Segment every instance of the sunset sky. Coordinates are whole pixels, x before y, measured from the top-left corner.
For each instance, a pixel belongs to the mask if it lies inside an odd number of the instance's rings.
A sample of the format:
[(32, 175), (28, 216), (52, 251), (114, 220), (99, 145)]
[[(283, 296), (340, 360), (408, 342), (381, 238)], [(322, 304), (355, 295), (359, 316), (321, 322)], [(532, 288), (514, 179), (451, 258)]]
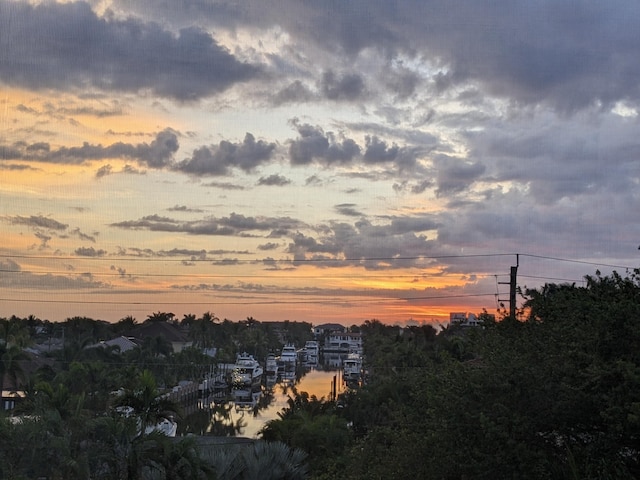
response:
[(634, 2), (390, 0), (326, 1), (99, 0), (84, 2), (0, 1), (0, 316), (32, 314), (56, 322), (76, 315), (115, 321), (130, 314), (141, 321), (154, 312), (213, 313), (221, 319), (294, 320), (351, 325), (375, 318), (387, 323), (426, 322), (446, 323), (451, 311), (495, 313), (499, 300), (508, 300), (509, 269), (519, 259), (518, 286), (533, 288), (548, 282), (581, 282), (584, 276), (640, 266), (640, 4)]

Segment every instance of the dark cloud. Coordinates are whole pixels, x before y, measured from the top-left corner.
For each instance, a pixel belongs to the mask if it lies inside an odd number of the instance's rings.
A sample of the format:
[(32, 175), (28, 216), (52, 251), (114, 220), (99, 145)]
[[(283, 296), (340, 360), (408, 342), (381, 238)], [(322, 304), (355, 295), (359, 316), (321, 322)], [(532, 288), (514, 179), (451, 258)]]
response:
[(320, 177), (314, 174), (314, 175), (309, 176), (305, 181), (305, 185), (309, 186), (310, 185), (316, 185), (314, 186), (321, 185), (323, 183)]
[(334, 266), (339, 267), (348, 264), (361, 266), (367, 269), (383, 269), (416, 266), (422, 263), (421, 257), (433, 253), (438, 243), (416, 233), (421, 231), (434, 230), (437, 226), (433, 218), (403, 217), (392, 219), (391, 223), (375, 225), (366, 219), (361, 219), (353, 224), (333, 222), (318, 239), (299, 232), (291, 238), (292, 242), (288, 246), (287, 251), (298, 261), (325, 258), (318, 266)]
[(320, 90), (325, 98), (332, 100), (336, 100), (353, 101), (357, 100), (365, 94), (365, 86), (364, 81), (359, 74), (345, 74), (341, 76), (336, 75), (333, 71), (330, 70), (323, 73), (320, 83)]
[(91, 235), (83, 233), (79, 228), (75, 228), (68, 233), (71, 235), (76, 236), (82, 240), (89, 241), (93, 243), (97, 242), (96, 241), (95, 235), (98, 235), (98, 233), (94, 231), (94, 235)]
[(312, 126), (308, 124), (301, 124), (295, 119), (290, 122), (297, 129), (299, 136), (297, 139), (290, 141), (289, 152), (291, 163), (295, 165), (304, 165), (316, 161), (323, 164), (330, 165), (336, 163), (349, 163), (360, 154), (360, 147), (351, 139), (347, 138), (339, 139), (331, 132), (325, 133), (321, 128)]
[[(16, 148), (0, 148), (0, 152), (4, 154), (4, 159), (25, 159), (37, 161), (67, 164), (80, 164), (90, 161), (118, 158), (134, 160), (153, 168), (162, 168), (171, 164), (173, 157), (179, 146), (176, 132), (170, 129), (165, 129), (157, 134), (155, 139), (150, 143), (130, 144), (119, 142), (107, 146), (99, 145), (93, 145), (85, 142), (81, 147), (61, 147), (51, 151), (49, 144), (41, 142)], [(109, 165), (99, 169), (95, 176), (100, 177), (111, 173)]]
[(364, 214), (356, 209), (356, 204), (341, 204), (335, 206), (336, 211), (342, 215), (348, 216), (359, 217), (363, 216)]
[(11, 39), (12, 48), (6, 49), (0, 68), (0, 78), (7, 84), (36, 89), (50, 88), (68, 90), (90, 86), (108, 91), (141, 92), (149, 90), (157, 95), (182, 101), (199, 99), (223, 91), (236, 83), (250, 80), (260, 74), (260, 67), (240, 62), (228, 51), (216, 43), (209, 33), (194, 27), (181, 29), (176, 35), (155, 23), (146, 23), (133, 18), (121, 19), (108, 14), (104, 17), (98, 17), (87, 3), (41, 3), (34, 6), (24, 2), (1, 1), (0, 6), (0, 30)]
[(227, 217), (216, 218), (208, 217), (200, 220), (188, 221), (182, 221), (157, 215), (150, 215), (134, 221), (124, 221), (111, 224), (113, 227), (136, 230), (138, 229), (162, 232), (179, 232), (196, 235), (248, 236), (253, 232), (261, 232), (279, 230), (289, 233), (293, 230), (306, 227), (304, 223), (287, 217), (248, 217), (241, 214), (232, 213)]
[(96, 178), (102, 178), (102, 177), (110, 175), (112, 172), (112, 166), (108, 164), (104, 165), (97, 170), (96, 173)]
[(308, 102), (315, 98), (315, 94), (299, 80), (295, 80), (295, 81), (286, 86), (275, 94), (272, 99), (273, 104), (279, 106), (286, 104), (291, 104)]
[(74, 253), (79, 256), (90, 257), (101, 257), (106, 256), (108, 252), (102, 249), (96, 249), (92, 247), (80, 247), (75, 250)]
[(437, 160), (437, 187), (436, 194), (439, 196), (444, 196), (466, 191), (470, 189), (474, 182), (477, 181), (486, 169), (485, 165), (478, 162), (471, 162), (467, 160), (453, 157), (441, 156)]
[(263, 186), (283, 186), (288, 185), (292, 181), (281, 175), (273, 174), (267, 177), (260, 177), (257, 184)]
[(6, 273), (11, 272), (19, 272), (22, 270), (20, 265), (11, 259), (0, 259), (0, 270)]
[(203, 186), (208, 187), (213, 187), (218, 188), (224, 190), (246, 190), (243, 186), (225, 182), (210, 182), (203, 184)]
[(391, 219), (390, 231), (396, 234), (402, 234), (414, 232), (416, 233), (421, 232), (429, 231), (437, 229), (440, 224), (437, 219), (426, 216), (422, 217), (396, 217)]
[[(371, 82), (380, 82), (400, 99), (407, 98), (416, 93), (427, 78), (436, 94), (472, 86), (483, 93), (527, 105), (544, 104), (564, 113), (570, 113), (591, 106), (607, 108), (617, 101), (629, 101), (637, 105), (640, 100), (640, 64), (636, 61), (640, 43), (637, 26), (640, 22), (640, 6), (632, 2), (623, 4), (602, 2), (580, 3), (545, 0), (533, 4), (525, 0), (498, 0), (489, 4), (470, 2), (452, 3), (447, 0), (406, 0), (395, 2), (384, 0), (358, 0), (327, 5), (321, 3), (302, 3), (295, 0), (271, 0), (242, 2), (241, 6), (190, 0), (165, 3), (160, 11), (148, 0), (118, 1), (124, 12), (134, 10), (142, 16), (155, 15), (160, 22), (175, 21), (176, 28), (197, 23), (233, 31), (243, 26), (261, 33), (276, 25), (291, 38), (292, 48), (312, 52), (325, 72), (318, 85), (325, 98), (348, 100), (361, 97), (364, 90), (363, 74), (359, 71), (341, 76), (325, 66), (333, 60), (332, 68), (341, 71), (363, 58), (370, 62), (375, 52), (382, 74)], [(292, 82), (291, 93), (282, 95), (282, 100), (300, 98), (301, 89)], [(281, 68), (286, 75), (292, 69)]]
[(364, 156), (365, 163), (373, 163), (394, 162), (398, 157), (400, 149), (396, 144), (390, 146), (385, 142), (381, 140), (376, 136), (366, 136), (366, 148)]
[(275, 143), (269, 143), (261, 140), (257, 142), (252, 134), (246, 133), (243, 142), (235, 144), (228, 141), (222, 141), (216, 146), (198, 148), (193, 153), (192, 157), (177, 164), (176, 169), (185, 173), (200, 175), (212, 175), (216, 176), (228, 175), (232, 168), (238, 168), (246, 172), (250, 172), (262, 164), (270, 160), (275, 149)]
[(272, 242), (267, 242), (269, 243), (261, 244), (257, 246), (258, 250), (265, 251), (273, 250), (277, 249), (280, 245), (276, 243)]
[(35, 228), (43, 228), (52, 230), (62, 231), (68, 229), (68, 224), (64, 224), (51, 218), (40, 215), (33, 215), (28, 217), (16, 216), (4, 217), (12, 224), (24, 225)]
[(198, 213), (201, 213), (203, 210), (200, 209), (187, 207), (186, 205), (176, 205), (173, 207), (171, 207), (166, 210), (176, 212)]

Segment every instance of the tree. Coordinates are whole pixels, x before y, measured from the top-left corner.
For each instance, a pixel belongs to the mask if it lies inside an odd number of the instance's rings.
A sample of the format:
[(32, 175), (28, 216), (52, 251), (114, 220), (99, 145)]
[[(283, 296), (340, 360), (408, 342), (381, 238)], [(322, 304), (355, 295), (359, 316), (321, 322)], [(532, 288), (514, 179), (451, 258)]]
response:
[(142, 372), (137, 380), (135, 389), (131, 389), (127, 390), (116, 399), (113, 406), (118, 410), (137, 419), (139, 426), (139, 436), (144, 434), (147, 430), (152, 428), (163, 420), (173, 421), (175, 417), (179, 415), (180, 411), (180, 407), (174, 402), (161, 395), (157, 388), (156, 381), (150, 371), (146, 370)]
[(15, 345), (10, 345), (2, 344), (0, 347), (0, 392), (4, 391), (5, 387), (9, 387), (12, 392), (17, 392), (20, 387), (20, 382), (24, 376), (23, 364), (28, 358), (26, 354), (19, 348)]

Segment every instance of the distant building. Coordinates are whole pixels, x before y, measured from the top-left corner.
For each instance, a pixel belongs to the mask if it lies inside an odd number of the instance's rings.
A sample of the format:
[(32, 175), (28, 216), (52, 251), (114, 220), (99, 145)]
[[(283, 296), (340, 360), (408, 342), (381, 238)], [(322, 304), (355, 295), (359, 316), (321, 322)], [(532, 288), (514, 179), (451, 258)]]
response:
[(193, 343), (182, 330), (180, 327), (164, 321), (154, 321), (152, 322), (146, 322), (132, 330), (129, 334), (130, 336), (143, 342), (145, 338), (154, 338), (160, 336), (166, 339), (172, 346), (173, 353), (179, 353), (185, 348), (191, 347)]
[(347, 329), (343, 325), (334, 323), (328, 323), (320, 325), (313, 327), (313, 333), (316, 338), (321, 337), (327, 334), (334, 332), (343, 332)]
[(344, 353), (362, 353), (362, 333), (353, 333), (341, 331), (334, 331), (329, 334), (324, 345), (324, 351)]
[(450, 325), (458, 325), (464, 327), (476, 327), (482, 325), (482, 321), (478, 319), (476, 315), (472, 313), (462, 312), (451, 312), (450, 315)]
[(118, 347), (120, 354), (138, 347), (139, 346), (133, 339), (123, 336), (118, 337), (107, 341), (102, 341), (97, 344), (92, 345), (87, 348), (106, 347)]

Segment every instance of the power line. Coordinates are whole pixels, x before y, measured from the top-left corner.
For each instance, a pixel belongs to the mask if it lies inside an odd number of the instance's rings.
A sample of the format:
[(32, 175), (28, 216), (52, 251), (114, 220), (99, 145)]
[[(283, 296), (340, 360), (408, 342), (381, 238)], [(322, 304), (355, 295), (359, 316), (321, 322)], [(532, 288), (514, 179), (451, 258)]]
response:
[(581, 264), (599, 267), (620, 268), (628, 270), (633, 270), (638, 267), (635, 267), (603, 263), (587, 261), (579, 260), (568, 259), (556, 257), (547, 256), (531, 254), (520, 254), (520, 256), (548, 260), (571, 263)]
[[(25, 299), (0, 298), (0, 301), (23, 303), (48, 303), (59, 304), (63, 303), (76, 304), (126, 305), (277, 305), (300, 304), (325, 304), (329, 301), (326, 296), (321, 299), (313, 300), (298, 300), (294, 301), (278, 300), (250, 301), (243, 300), (241, 301), (205, 301), (191, 302), (163, 301), (143, 302), (139, 301), (95, 300), (79, 300)], [(408, 302), (420, 300), (436, 300), (477, 297), (494, 296), (494, 293), (482, 293), (478, 294), (442, 295), (412, 297), (393, 297), (370, 299), (348, 299), (343, 298), (335, 301), (342, 303), (360, 303), (379, 304), (402, 301)]]
[[(295, 258), (275, 259), (265, 258), (257, 259), (235, 260), (230, 266), (239, 263), (261, 263), (266, 261), (278, 263), (322, 263), (383, 261), (428, 260), (493, 257), (512, 256), (517, 255), (514, 253), (490, 253), (488, 254), (464, 254), (431, 256), (427, 255), (409, 256), (377, 257), (357, 257), (335, 258), (321, 258), (303, 259)], [(5, 258), (32, 259), (59, 260), (115, 261), (152, 262), (170, 262), (181, 263), (186, 261), (191, 262), (214, 262), (219, 261), (214, 258), (197, 258), (191, 257), (186, 253), (182, 259), (161, 257), (119, 257), (97, 256), (93, 257), (83, 256), (61, 256), (12, 254), (10, 255), (0, 255)]]
[[(161, 277), (196, 278), (267, 278), (290, 279), (311, 279), (315, 277), (308, 275), (292, 275), (288, 274), (280, 275), (277, 270), (269, 274), (201, 274), (197, 273), (181, 274), (169, 274), (149, 273), (127, 272), (123, 273), (111, 272), (81, 272), (59, 271), (36, 271), (22, 270), (18, 271), (6, 269), (0, 269), (0, 273), (19, 274), (46, 275), (79, 275), (88, 274), (92, 276), (128, 278), (126, 277)], [(413, 278), (426, 276), (426, 274), (416, 273), (414, 274), (375, 274), (323, 275), (323, 278), (339, 279), (366, 278)]]

